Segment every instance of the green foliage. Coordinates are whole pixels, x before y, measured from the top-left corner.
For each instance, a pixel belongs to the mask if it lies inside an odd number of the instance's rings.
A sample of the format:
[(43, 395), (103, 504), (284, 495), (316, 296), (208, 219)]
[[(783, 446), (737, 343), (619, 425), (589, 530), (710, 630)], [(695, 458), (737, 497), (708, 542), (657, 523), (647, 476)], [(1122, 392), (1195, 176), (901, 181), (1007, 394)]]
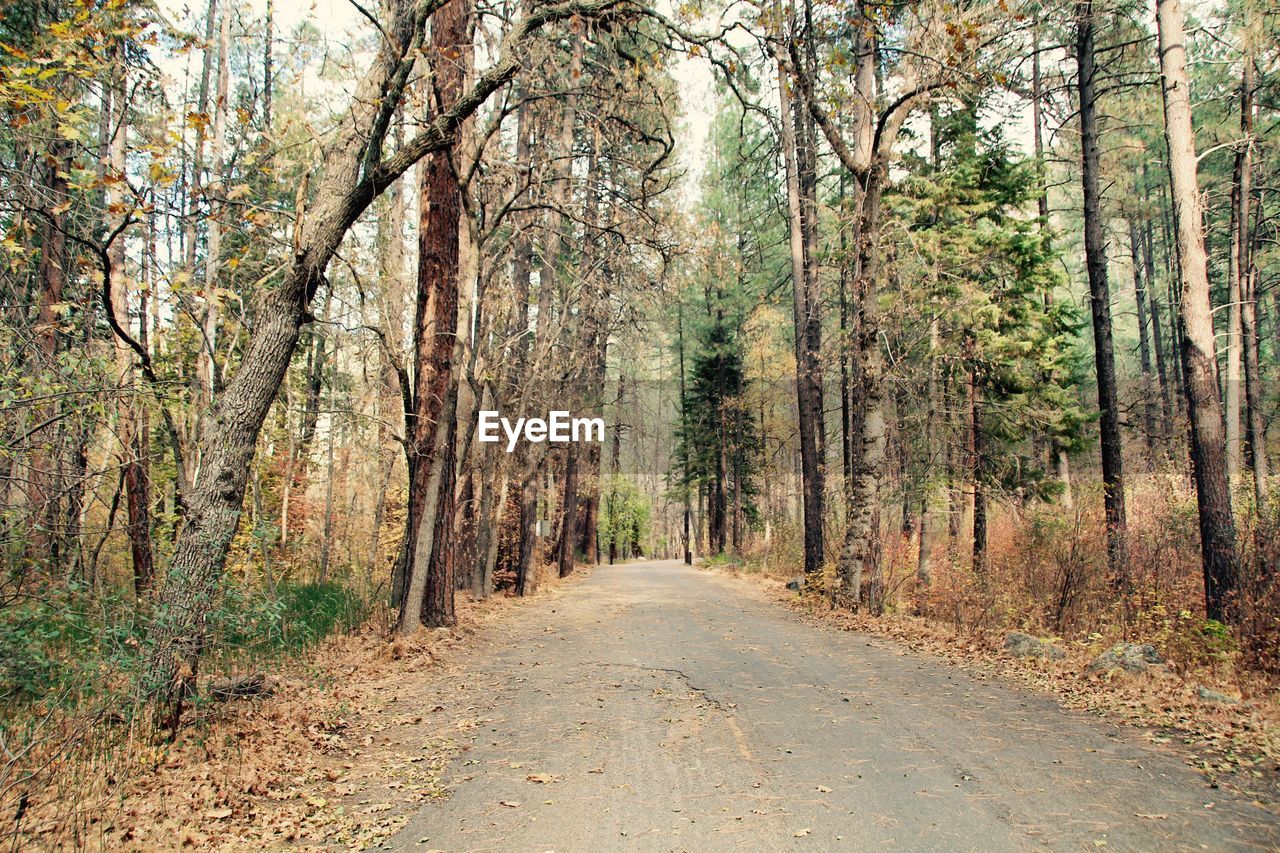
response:
[(1062, 283), (1059, 257), (1052, 247), (1050, 234), (1021, 213), (1033, 202), (1039, 189), (1036, 163), (1015, 157), (997, 130), (984, 130), (979, 126), (976, 102), (938, 116), (936, 156), (931, 163), (914, 157), (910, 173), (887, 200), (910, 235), (915, 263), (920, 263), (919, 291), (912, 297), (938, 313), (955, 384), (973, 383), (979, 391), (982, 409), (982, 438), (986, 450), (979, 475), (1003, 489), (1049, 497), (1057, 485), (1044, 469), (1044, 453), (1036, 454), (1029, 440), (1034, 437), (1068, 450), (1078, 442), (1087, 417), (1080, 407), (1075, 389), (1080, 362), (1073, 348), (1079, 322), (1071, 302), (1053, 298)]
[(603, 497), (598, 532), (598, 537), (602, 550), (625, 559), (640, 553), (640, 544), (648, 535), (651, 509), (644, 495), (630, 478), (622, 474), (614, 474), (603, 480), (601, 493)]
[(712, 153), (703, 182), (704, 194), (696, 215), (706, 240), (697, 258), (695, 280), (701, 287), (690, 286), (685, 296), (691, 310), (682, 313), (682, 359), (686, 367), (686, 384), (673, 459), (673, 482), (681, 493), (696, 491), (706, 495), (713, 551), (725, 547), (728, 512), (739, 505), (747, 523), (754, 522), (758, 513), (754, 501), (761, 449), (760, 426), (747, 406), (744, 329), (749, 313), (766, 292), (765, 276), (772, 232), (782, 232), (775, 202), (778, 187), (766, 177), (772, 170), (763, 167), (760, 136), (766, 131), (754, 117), (724, 103), (712, 129)]
[(62, 588), (51, 588), (0, 607), (0, 708), (7, 710), (40, 702), (47, 707), (76, 705), (114, 675), (132, 670), (136, 665), (139, 631), (131, 596), (123, 595), (94, 600), (75, 584)]
[[(130, 683), (126, 677), (140, 665), (143, 631), (137, 601), (127, 592), (100, 597), (75, 584), (24, 597), (0, 609), (0, 718), (30, 705), (72, 708), (91, 698), (108, 699), (114, 695), (121, 708), (128, 704), (126, 694), (113, 688)], [(368, 617), (368, 603), (339, 583), (284, 584), (274, 596), (230, 582), (209, 617), (213, 632), (214, 663), (233, 664), (246, 657), (260, 664), (263, 658), (299, 653), (331, 635), (353, 629)]]
[(283, 584), (274, 597), (233, 584), (227, 586), (221, 603), (210, 618), (218, 654), (231, 657), (247, 653), (257, 656), (263, 654), (300, 652), (334, 633), (352, 630), (368, 616), (368, 604), (353, 591), (336, 582)]

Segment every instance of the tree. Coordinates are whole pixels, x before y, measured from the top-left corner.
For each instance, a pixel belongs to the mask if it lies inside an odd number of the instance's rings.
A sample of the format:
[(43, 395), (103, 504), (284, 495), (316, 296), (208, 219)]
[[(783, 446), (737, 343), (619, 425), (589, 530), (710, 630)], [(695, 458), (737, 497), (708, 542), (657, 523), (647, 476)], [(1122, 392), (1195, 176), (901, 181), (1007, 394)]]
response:
[(1218, 394), (1217, 368), (1205, 246), (1202, 230), (1203, 215), (1198, 187), (1197, 166), (1186, 58), (1184, 15), (1180, 0), (1157, 0), (1156, 12), (1169, 177), (1181, 281), (1180, 317), (1183, 334), (1181, 348), (1184, 388), (1191, 428), (1190, 452), (1196, 485), (1204, 579), (1206, 608), (1209, 618), (1227, 622), (1235, 618), (1235, 597), (1239, 584), (1236, 534), (1228, 482), (1224, 420)]
[(286, 371), (311, 301), (324, 282), (326, 271), (344, 236), (366, 207), (407, 169), (428, 153), (447, 148), (461, 123), (520, 70), (520, 52), (530, 36), (546, 24), (578, 15), (597, 15), (619, 8), (620, 0), (574, 0), (541, 8), (513, 23), (494, 62), (451, 107), (439, 111), (421, 131), (388, 157), (383, 156), (386, 134), (409, 79), (414, 61), (412, 48), (428, 17), (439, 7), (433, 0), (422, 4), (392, 3), (377, 57), (359, 85), (329, 153), (306, 216), (300, 217), (293, 259), (280, 285), (262, 297), (256, 313), (261, 319), (249, 337), (239, 367), (212, 408), (201, 444), (201, 475), (187, 497), (187, 514), (177, 542), (147, 642), (151, 652), (142, 686), (144, 694), (157, 699), (163, 724), (176, 727), (184, 698), (191, 692), (199, 659), (207, 638), (207, 611), (238, 524), (249, 469), (259, 431)]
[[(419, 236), (419, 258), (414, 330), (414, 380), (411, 412), (406, 411), (406, 431), (409, 436), (409, 502), (403, 548), (407, 586), (398, 627), (402, 633), (412, 633), (424, 621), (433, 628), (454, 623), (452, 541), (455, 477), (454, 452), (458, 384), (454, 361), (458, 327), (460, 227), (463, 223), (460, 191), (453, 164), (455, 146), (429, 154), (422, 167)], [(470, 68), (470, 0), (448, 0), (432, 18), (432, 97), (439, 112), (452, 107), (461, 97)]]
[(1088, 274), (1100, 419), (1099, 427), (1108, 551), (1108, 563), (1113, 583), (1125, 590), (1129, 582), (1125, 484), (1119, 398), (1116, 377), (1106, 243), (1103, 233), (1098, 118), (1098, 71), (1095, 52), (1095, 14), (1092, 0), (1086, 0), (1076, 5), (1076, 34), (1075, 51), (1080, 118), (1085, 254)]

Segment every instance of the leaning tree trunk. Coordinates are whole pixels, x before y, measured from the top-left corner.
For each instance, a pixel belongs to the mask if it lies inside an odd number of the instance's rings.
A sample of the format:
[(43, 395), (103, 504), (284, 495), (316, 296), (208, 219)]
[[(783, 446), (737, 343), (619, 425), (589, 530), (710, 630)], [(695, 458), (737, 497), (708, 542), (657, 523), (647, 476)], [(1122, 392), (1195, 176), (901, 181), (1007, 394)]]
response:
[(598, 14), (616, 5), (618, 0), (584, 0), (542, 7), (512, 25), (495, 62), (453, 108), (444, 110), (386, 160), (382, 160), (382, 143), (416, 61), (411, 50), (436, 4), (391, 3), (378, 57), (360, 83), (329, 150), (313, 203), (298, 225), (293, 259), (278, 286), (261, 295), (240, 365), (211, 410), (202, 436), (200, 477), (190, 488), (184, 521), (147, 637), (148, 658), (138, 685), (143, 697), (156, 701), (159, 724), (177, 727), (184, 699), (192, 690), (225, 560), (237, 528), (257, 437), (287, 370), (312, 298), (325, 280), (325, 271), (349, 229), (372, 201), (422, 156), (449, 147), (460, 123), (520, 69), (519, 47), (530, 34), (547, 23), (580, 14)]
[(1217, 367), (1207, 264), (1202, 227), (1203, 215), (1196, 171), (1197, 163), (1186, 62), (1184, 16), (1180, 0), (1157, 0), (1156, 8), (1170, 186), (1182, 288), (1180, 305), (1183, 333), (1181, 347), (1184, 387), (1191, 427), (1190, 453), (1196, 482), (1207, 616), (1220, 621), (1233, 621), (1239, 582), (1236, 534), (1227, 476), (1224, 420), (1218, 394)]
[(1128, 583), (1128, 560), (1124, 479), (1119, 404), (1114, 358), (1110, 298), (1100, 183), (1100, 155), (1097, 116), (1097, 68), (1094, 45), (1095, 22), (1092, 0), (1077, 4), (1076, 50), (1082, 155), (1083, 204), (1085, 247), (1095, 348), (1095, 360), (1100, 416), (1099, 424), (1106, 523), (1108, 565), (1113, 583), (1125, 588)]

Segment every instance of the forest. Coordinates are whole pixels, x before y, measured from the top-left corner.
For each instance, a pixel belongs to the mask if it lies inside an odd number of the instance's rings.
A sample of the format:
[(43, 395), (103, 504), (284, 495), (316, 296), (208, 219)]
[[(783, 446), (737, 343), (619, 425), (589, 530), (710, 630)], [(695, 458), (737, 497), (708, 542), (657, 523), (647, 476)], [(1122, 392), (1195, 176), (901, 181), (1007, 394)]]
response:
[[(986, 642), (1017, 630), (1098, 651), (1118, 642), (1151, 643), (1183, 673), (1280, 711), (1280, 508), (1274, 464), (1280, 346), (1280, 11), (1265, 0), (751, 0), (673, 4), (634, 0), (201, 0), (3, 0), (0, 28), (0, 822), (26, 840), (89, 819), (66, 811), (67, 778), (108, 771), (102, 755), (183, 739), (272, 674), (352, 635), (394, 644), (459, 624), (459, 610), (493, 598), (529, 599), (594, 565), (665, 559), (789, 582), (806, 610)], [(483, 441), (484, 413), (546, 418), (553, 410), (605, 421), (603, 441)]]

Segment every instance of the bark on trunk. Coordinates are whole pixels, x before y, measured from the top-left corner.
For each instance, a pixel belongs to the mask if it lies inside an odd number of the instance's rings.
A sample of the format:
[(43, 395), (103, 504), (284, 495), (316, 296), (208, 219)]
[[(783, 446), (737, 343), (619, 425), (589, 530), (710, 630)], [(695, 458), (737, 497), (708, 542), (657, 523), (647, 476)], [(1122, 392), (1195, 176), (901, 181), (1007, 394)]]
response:
[(1207, 616), (1220, 621), (1234, 621), (1239, 578), (1235, 528), (1226, 468), (1225, 427), (1219, 399), (1207, 262), (1202, 227), (1203, 216), (1196, 172), (1197, 164), (1186, 62), (1184, 14), (1179, 0), (1157, 0), (1156, 11), (1169, 176), (1181, 282), (1180, 306), (1182, 325), (1181, 359), (1191, 432), (1190, 453), (1196, 482)]
[(1242, 146), (1236, 153), (1233, 172), (1234, 228), (1232, 235), (1233, 255), (1240, 287), (1240, 303), (1242, 362), (1246, 410), (1246, 442), (1254, 489), (1255, 505), (1260, 511), (1266, 501), (1268, 469), (1263, 412), (1264, 400), (1261, 378), (1257, 312), (1257, 293), (1258, 275), (1253, 260), (1253, 241), (1250, 223), (1253, 161), (1254, 83), (1254, 57), (1252, 47), (1252, 29), (1246, 21), (1246, 44), (1240, 88), (1240, 125)]
[(1106, 523), (1108, 564), (1112, 582), (1122, 587), (1128, 584), (1127, 528), (1119, 401), (1115, 370), (1110, 298), (1100, 183), (1100, 155), (1097, 116), (1097, 69), (1094, 44), (1095, 24), (1092, 0), (1077, 4), (1076, 52), (1082, 155), (1083, 208), (1086, 263), (1088, 273), (1100, 415), (1099, 424)]
[(935, 317), (930, 323), (929, 368), (927, 391), (927, 414), (925, 424), (925, 461), (920, 508), (920, 532), (916, 575), (917, 585), (924, 590), (930, 586), (932, 578), (932, 553), (936, 537), (936, 510), (941, 497), (941, 478), (937, 469), (941, 452), (940, 431), (938, 421), (942, 415), (940, 393), (938, 353), (940, 345), (939, 319)]
[(1149, 281), (1144, 285), (1142, 270), (1139, 231), (1135, 222), (1129, 218), (1128, 231), (1138, 324), (1144, 432), (1149, 468), (1154, 469), (1156, 462), (1156, 402), (1154, 397), (1151, 350), (1147, 321), (1147, 297), (1146, 292)]
[(875, 560), (878, 536), (878, 506), (880, 483), (887, 457), (887, 434), (884, 408), (883, 367), (879, 338), (878, 294), (876, 284), (881, 196), (887, 165), (878, 159), (860, 179), (859, 259), (854, 290), (859, 306), (855, 346), (857, 358), (853, 380), (861, 411), (852, 440), (854, 471), (852, 488), (847, 498), (847, 515), (845, 537), (837, 568), (842, 593), (856, 606), (860, 598), (863, 567)]
[(972, 379), (973, 387), (971, 396), (972, 402), (973, 446), (972, 463), (970, 474), (973, 485), (974, 502), (973, 517), (972, 567), (981, 582), (987, 575), (989, 566), (988, 553), (988, 532), (987, 489), (984, 481), (985, 471), (985, 456), (982, 420), (982, 399), (975, 375)]
[[(424, 514), (431, 503), (441, 514), (453, 508), (457, 386), (454, 361), (458, 324), (460, 243), (462, 220), (461, 193), (452, 163), (452, 148), (433, 153), (422, 163), (417, 290), (415, 317), (413, 417), (407, 428), (410, 456), (410, 500), (406, 521), (407, 589), (424, 588), (439, 609), (422, 611), (428, 601), (407, 593), (401, 605), (400, 632), (411, 633), (423, 622), (442, 625), (452, 620), (452, 583), (446, 591), (439, 591), (440, 573), (453, 567), (452, 554), (435, 557), (434, 549), (452, 547), (452, 513), (442, 528)], [(432, 18), (432, 89), (440, 110), (451, 108), (461, 96), (467, 70), (460, 58), (468, 55), (470, 0), (449, 0)], [(446, 534), (431, 537), (435, 548), (420, 549), (416, 540), (429, 526)], [(449, 439), (443, 445), (436, 437), (442, 431)], [(446, 455), (449, 460), (448, 471), (440, 471)], [(433, 495), (431, 482), (441, 494)], [(445, 410), (450, 400), (454, 409)]]
[(823, 467), (820, 455), (823, 443), (824, 423), (822, 404), (821, 372), (818, 358), (820, 343), (820, 317), (815, 276), (811, 268), (804, 217), (804, 199), (802, 195), (801, 151), (785, 67), (779, 62), (779, 88), (781, 107), (782, 144), (787, 174), (786, 180), (790, 226), (790, 245), (794, 300), (793, 313), (795, 332), (797, 401), (799, 419), (804, 547), (804, 570), (807, 575), (816, 575), (823, 567), (822, 507), (823, 503)]
[[(118, 423), (126, 504), (126, 531), (130, 544), (135, 594), (141, 597), (149, 592), (155, 580), (150, 525), (150, 492), (148, 444), (137, 396), (129, 394), (118, 402)], [(125, 265), (125, 238), (121, 233), (108, 248), (106, 253), (109, 299), (107, 310), (111, 311), (116, 325), (125, 331), (131, 328)], [(123, 176), (126, 165), (127, 100), (123, 96), (127, 84), (122, 80), (117, 83), (113, 103), (118, 104), (120, 112), (114, 123), (115, 131), (109, 146), (109, 168), (112, 174)], [(135, 351), (117, 335), (115, 342), (116, 369), (122, 385), (132, 385)], [(117, 183), (110, 183), (104, 199), (107, 208), (128, 205)]]
[[(1042, 82), (1040, 59), (1039, 22), (1033, 28), (1032, 78), (1033, 149), (1037, 164), (1038, 177), (1037, 208), (1039, 229), (1048, 242), (1050, 227), (1047, 174), (1044, 159), (1043, 132)], [(1068, 509), (1073, 507), (1069, 459), (1066, 450), (1056, 441), (1051, 441), (1049, 450), (1052, 463), (1056, 469), (1057, 478), (1062, 488), (1061, 503)], [(1045, 289), (1043, 297), (1046, 308), (1053, 306), (1054, 294), (1051, 286)]]
[(571, 574), (575, 565), (577, 534), (578, 500), (578, 461), (577, 444), (572, 442), (568, 445), (562, 499), (561, 530), (557, 560), (559, 578), (564, 578)]
[(263, 295), (238, 369), (211, 410), (202, 444), (201, 477), (191, 486), (185, 522), (176, 542), (167, 582), (158, 600), (147, 640), (150, 655), (139, 685), (141, 694), (156, 701), (160, 724), (177, 727), (184, 697), (191, 691), (226, 556), (237, 527), (257, 437), (288, 367), (312, 298), (324, 280), (325, 270), (350, 227), (374, 199), (421, 157), (449, 146), (460, 123), (520, 70), (517, 46), (544, 24), (576, 14), (596, 14), (614, 4), (612, 0), (542, 7), (513, 24), (493, 64), (453, 109), (439, 114), (386, 160), (382, 159), (382, 142), (415, 63), (410, 51), (434, 6), (392, 3), (378, 57), (360, 84), (329, 151), (314, 201), (298, 228), (294, 259), (279, 285)]
[(1163, 418), (1160, 432), (1162, 439), (1167, 438), (1173, 415), (1169, 389), (1170, 382), (1166, 363), (1162, 311), (1155, 284), (1154, 240), (1154, 228), (1152, 220), (1149, 216), (1145, 223), (1143, 241), (1143, 257), (1151, 319), (1152, 341), (1159, 384), (1159, 394)]

